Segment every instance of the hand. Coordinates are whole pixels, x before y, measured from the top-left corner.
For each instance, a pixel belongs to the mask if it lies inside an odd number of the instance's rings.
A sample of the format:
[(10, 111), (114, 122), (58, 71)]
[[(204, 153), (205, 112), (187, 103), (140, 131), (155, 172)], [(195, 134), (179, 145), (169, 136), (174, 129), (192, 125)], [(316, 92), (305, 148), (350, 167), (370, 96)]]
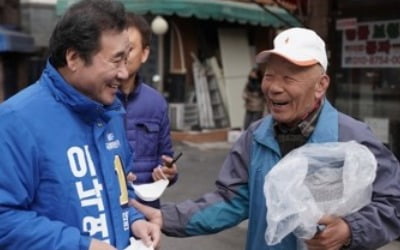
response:
[(115, 250), (117, 249), (107, 243), (96, 239), (92, 239), (90, 243), (89, 250)]
[(162, 215), (160, 209), (157, 209), (143, 204), (133, 199), (131, 199), (129, 203), (130, 205), (134, 207), (142, 213), (150, 222), (155, 224), (162, 228), (162, 222), (163, 220)]
[(145, 220), (141, 219), (142, 220), (136, 220), (131, 226), (131, 230), (132, 232), (136, 237), (141, 239), (146, 246), (151, 246), (157, 247), (159, 244), (161, 233), (160, 228), (157, 224), (151, 223)]
[(127, 181), (131, 183), (132, 183), (137, 179), (136, 175), (131, 172), (129, 172), (127, 176)]
[(323, 216), (318, 223), (327, 226), (322, 232), (318, 233), (311, 239), (305, 241), (306, 244), (309, 250), (339, 250), (350, 240), (351, 236), (351, 231), (349, 226), (342, 218), (333, 216)]
[(166, 164), (170, 163), (172, 160), (172, 158), (167, 156), (164, 156), (163, 154), (162, 158), (164, 162), (164, 164), (163, 166), (159, 165), (159, 166), (153, 169), (153, 171), (152, 176), (154, 181), (156, 181), (162, 179), (166, 179), (171, 180), (176, 176), (177, 172), (177, 168), (176, 164), (173, 164), (172, 167), (167, 167)]

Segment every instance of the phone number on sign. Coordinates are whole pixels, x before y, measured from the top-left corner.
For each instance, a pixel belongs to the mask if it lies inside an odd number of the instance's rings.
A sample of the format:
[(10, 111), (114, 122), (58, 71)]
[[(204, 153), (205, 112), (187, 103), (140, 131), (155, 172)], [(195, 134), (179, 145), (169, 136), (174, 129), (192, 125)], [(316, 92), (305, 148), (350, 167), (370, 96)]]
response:
[(378, 65), (376, 66), (383, 65), (400, 65), (400, 55), (395, 55), (397, 56), (367, 56), (349, 57), (345, 57), (344, 64), (349, 65)]

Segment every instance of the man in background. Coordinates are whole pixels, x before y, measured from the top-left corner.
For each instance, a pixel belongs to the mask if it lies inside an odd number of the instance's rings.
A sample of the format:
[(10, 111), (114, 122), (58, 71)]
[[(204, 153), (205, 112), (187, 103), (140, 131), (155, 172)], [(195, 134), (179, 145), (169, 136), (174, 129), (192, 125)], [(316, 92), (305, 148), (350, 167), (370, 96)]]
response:
[[(127, 178), (135, 184), (140, 184), (151, 183), (158, 180), (166, 178), (170, 180), (171, 185), (177, 180), (177, 170), (175, 164), (169, 168), (163, 165), (166, 159), (170, 159), (173, 155), (173, 150), (170, 135), (170, 127), (168, 115), (168, 107), (165, 98), (156, 90), (144, 83), (138, 72), (142, 64), (146, 62), (150, 53), (151, 31), (149, 24), (142, 16), (129, 13), (127, 15), (127, 31), (131, 48), (127, 60), (128, 78), (122, 81), (119, 97), (126, 109), (125, 122), (127, 138), (134, 151), (133, 167)], [(160, 200), (146, 202), (141, 200), (137, 197), (139, 201), (156, 208), (160, 208)]]

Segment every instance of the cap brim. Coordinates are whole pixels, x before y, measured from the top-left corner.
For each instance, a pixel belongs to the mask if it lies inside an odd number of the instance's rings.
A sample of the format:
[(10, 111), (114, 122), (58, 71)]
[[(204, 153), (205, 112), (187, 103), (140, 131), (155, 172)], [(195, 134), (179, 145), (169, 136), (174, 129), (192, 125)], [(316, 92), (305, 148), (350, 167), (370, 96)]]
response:
[(256, 55), (256, 59), (255, 57), (257, 63), (263, 63), (267, 62), (269, 56), (272, 54), (279, 56), (283, 58), (296, 65), (301, 66), (311, 66), (319, 63), (317, 60), (313, 59), (305, 60), (301, 60), (294, 58), (293, 57), (291, 53), (284, 52), (275, 50), (265, 50), (267, 51), (263, 51)]

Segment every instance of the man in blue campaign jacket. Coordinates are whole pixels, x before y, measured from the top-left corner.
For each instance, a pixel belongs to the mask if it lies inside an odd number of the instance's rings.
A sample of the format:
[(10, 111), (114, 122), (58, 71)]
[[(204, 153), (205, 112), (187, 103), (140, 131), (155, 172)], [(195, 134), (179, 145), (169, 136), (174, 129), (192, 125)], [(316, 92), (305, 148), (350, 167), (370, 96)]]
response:
[[(161, 223), (163, 232), (171, 236), (181, 237), (215, 233), (235, 225), (248, 218), (246, 250), (297, 250), (297, 241), (293, 234), (288, 235), (279, 244), (268, 246), (264, 238), (267, 226), (266, 217), (268, 210), (263, 189), (266, 174), (290, 151), (307, 143), (342, 142), (354, 140), (368, 147), (375, 156), (378, 164), (374, 183), (371, 203), (356, 212), (340, 217), (330, 214), (324, 215), (318, 223), (326, 226), (324, 231), (318, 233), (311, 239), (305, 241), (307, 248), (312, 250), (355, 249), (361, 250), (378, 248), (399, 237), (400, 233), (400, 164), (394, 156), (373, 134), (367, 125), (336, 110), (324, 96), (329, 85), (329, 78), (326, 73), (327, 61), (324, 42), (315, 32), (302, 28), (291, 28), (280, 33), (274, 40), (274, 49), (262, 52), (257, 56), (258, 61), (266, 63), (266, 68), (262, 84), (262, 89), (266, 99), (270, 115), (252, 124), (236, 142), (224, 162), (216, 183), (216, 190), (194, 201), (190, 200), (175, 204), (162, 204), (160, 211), (149, 208), (144, 208), (137, 204), (151, 219)], [(290, 175), (285, 182), (290, 183)]]
[(160, 236), (159, 227), (144, 220), (142, 215), (129, 205), (124, 166), (131, 159), (131, 152), (124, 133), (121, 104), (115, 97), (121, 81), (127, 78), (128, 74), (125, 62), (130, 48), (125, 29), (125, 12), (122, 4), (112, 0), (86, 0), (77, 3), (69, 8), (56, 26), (50, 40), (50, 58), (40, 78), (37, 82), (0, 105), (0, 249), (123, 249), (128, 246), (130, 235), (140, 238), (147, 244), (157, 244)]
[[(170, 136), (170, 128), (168, 116), (168, 108), (164, 97), (156, 90), (144, 83), (138, 74), (141, 65), (146, 62), (150, 52), (151, 30), (146, 20), (141, 16), (131, 13), (127, 13), (127, 23), (129, 40), (132, 46), (127, 62), (129, 77), (123, 81), (120, 90), (119, 97), (124, 105), (126, 110), (125, 124), (128, 141), (134, 150), (134, 169), (131, 170), (130, 179), (136, 184), (140, 184), (149, 183), (167, 177), (172, 185), (177, 180), (177, 170), (174, 164), (171, 169), (161, 165), (164, 163), (163, 156), (169, 159), (173, 154), (172, 144)], [(137, 198), (140, 201), (150, 206), (159, 208), (160, 204), (159, 200), (148, 202), (143, 201)]]

